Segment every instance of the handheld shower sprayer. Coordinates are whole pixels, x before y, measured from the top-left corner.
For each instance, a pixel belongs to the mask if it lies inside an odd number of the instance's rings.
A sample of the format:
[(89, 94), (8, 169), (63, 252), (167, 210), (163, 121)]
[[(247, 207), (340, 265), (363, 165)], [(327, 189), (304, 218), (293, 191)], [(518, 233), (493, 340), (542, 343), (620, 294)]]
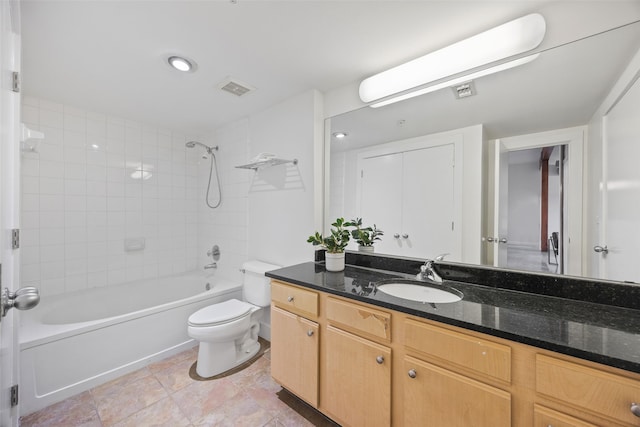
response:
[(185, 144), (185, 146), (189, 148), (193, 148), (197, 145), (204, 147), (208, 154), (212, 154), (212, 151), (218, 151), (218, 146), (215, 146), (211, 147), (197, 141), (190, 141)]
[[(210, 165), (209, 178), (205, 200), (205, 202), (210, 208), (214, 209), (220, 206), (222, 198), (220, 183), (217, 164), (217, 160), (215, 156), (214, 151), (218, 151), (219, 147), (217, 145), (211, 147), (197, 141), (190, 141), (185, 143), (186, 148), (193, 148), (197, 145), (203, 147), (210, 156)], [(209, 195), (211, 184), (212, 174), (214, 167), (215, 163), (216, 178), (218, 190), (218, 200), (217, 204), (213, 205), (209, 202)], [(203, 154), (203, 159), (207, 159), (207, 156)]]

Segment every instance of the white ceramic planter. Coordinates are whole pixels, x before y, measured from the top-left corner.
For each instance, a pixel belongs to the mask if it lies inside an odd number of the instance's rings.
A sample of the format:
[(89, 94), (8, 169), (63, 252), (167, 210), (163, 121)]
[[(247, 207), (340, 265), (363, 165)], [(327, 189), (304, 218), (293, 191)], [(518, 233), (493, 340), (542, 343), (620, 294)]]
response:
[(331, 271), (335, 272), (339, 271), (343, 271), (345, 267), (345, 256), (344, 252), (340, 253), (333, 253), (325, 252), (325, 267), (327, 271)]
[(370, 253), (374, 253), (374, 246), (361, 246), (361, 244), (358, 248), (359, 252)]

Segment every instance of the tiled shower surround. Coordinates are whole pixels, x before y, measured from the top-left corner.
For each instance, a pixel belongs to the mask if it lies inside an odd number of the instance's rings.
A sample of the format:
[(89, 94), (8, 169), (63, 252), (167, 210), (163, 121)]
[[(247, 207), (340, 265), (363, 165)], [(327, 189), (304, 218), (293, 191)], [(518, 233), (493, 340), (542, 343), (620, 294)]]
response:
[[(29, 128), (42, 131), (46, 137), (38, 144), (37, 153), (23, 152), (21, 168), (21, 285), (37, 285), (45, 296), (93, 287), (111, 285), (144, 278), (151, 278), (195, 269), (201, 263), (198, 247), (198, 203), (203, 200), (198, 183), (199, 164), (202, 160), (200, 151), (185, 149), (185, 142), (194, 138), (208, 144), (207, 139), (193, 135), (188, 135), (30, 97), (23, 97), (22, 120)], [(145, 250), (125, 251), (125, 240), (145, 238)]]

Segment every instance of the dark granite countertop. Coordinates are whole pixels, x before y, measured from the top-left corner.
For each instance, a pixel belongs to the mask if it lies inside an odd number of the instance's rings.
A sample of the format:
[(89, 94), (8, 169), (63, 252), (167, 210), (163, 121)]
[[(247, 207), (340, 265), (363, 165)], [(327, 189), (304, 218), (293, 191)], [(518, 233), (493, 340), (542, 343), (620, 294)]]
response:
[(428, 304), (401, 299), (374, 290), (373, 283), (386, 279), (412, 277), (401, 272), (388, 271), (348, 265), (343, 272), (326, 272), (323, 262), (309, 262), (267, 272), (268, 277), (417, 316), (537, 347), (569, 355), (633, 372), (640, 373), (640, 310), (630, 308), (509, 289), (509, 286), (501, 287), (481, 285), (446, 279), (445, 284), (464, 293), (462, 301), (452, 303)]

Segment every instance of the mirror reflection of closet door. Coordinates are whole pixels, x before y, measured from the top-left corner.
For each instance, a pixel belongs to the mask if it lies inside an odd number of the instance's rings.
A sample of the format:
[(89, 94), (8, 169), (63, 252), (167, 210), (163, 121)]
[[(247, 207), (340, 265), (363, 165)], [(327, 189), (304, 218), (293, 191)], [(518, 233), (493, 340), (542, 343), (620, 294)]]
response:
[(640, 282), (640, 264), (637, 258), (640, 251), (640, 228), (637, 223), (640, 216), (640, 122), (638, 114), (640, 110), (640, 82), (636, 81), (604, 118), (603, 129), (604, 134), (603, 159), (603, 215), (601, 241), (592, 249), (601, 255), (600, 270), (601, 277), (605, 279)]
[(375, 225), (385, 233), (381, 241), (376, 243), (376, 252), (423, 258), (432, 258), (441, 254), (449, 254), (446, 259), (459, 260), (461, 256), (461, 231), (457, 212), (459, 208), (456, 201), (461, 197), (456, 192), (455, 179), (455, 145), (451, 143), (430, 147), (363, 158), (361, 162), (359, 213), (366, 225)]

